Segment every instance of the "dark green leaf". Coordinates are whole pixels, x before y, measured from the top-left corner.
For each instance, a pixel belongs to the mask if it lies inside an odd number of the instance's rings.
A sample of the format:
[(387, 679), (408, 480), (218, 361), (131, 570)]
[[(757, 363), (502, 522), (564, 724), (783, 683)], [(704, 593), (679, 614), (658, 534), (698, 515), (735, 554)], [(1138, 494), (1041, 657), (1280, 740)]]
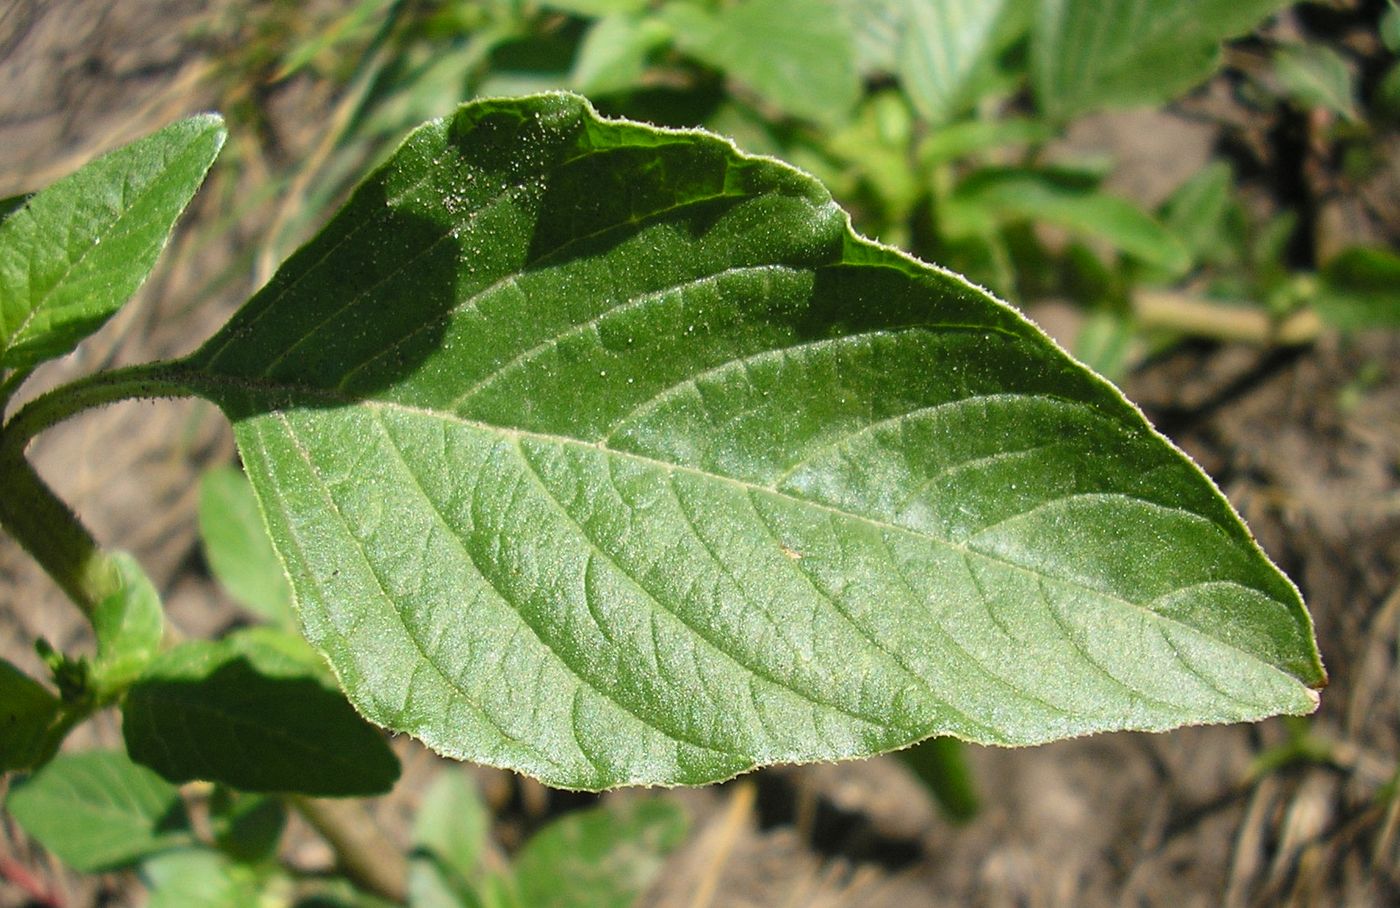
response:
[(1267, 16), (1290, 3), (1286, 0), (1174, 0), (1160, 3), (1149, 0), (1041, 0), (1032, 33), (1032, 82), (1041, 107), (1056, 120), (1100, 107), (1151, 104), (1170, 99), (1205, 79), (1218, 64), (1220, 41), (1248, 32)]
[(211, 797), (209, 806), (210, 824), (219, 849), (234, 860), (245, 863), (255, 863), (271, 857), (275, 854), (286, 822), (287, 810), (282, 797), (253, 794), (240, 794), (220, 785)]
[(16, 211), (20, 209), (27, 201), (33, 197), (34, 193), (23, 193), (21, 194), (0, 199), (0, 223), (6, 219)]
[(204, 178), (225, 137), (222, 120), (214, 114), (187, 119), (101, 157), (32, 197), (25, 206), (0, 223), (0, 367), (21, 369), (67, 353), (119, 309), (146, 278), (167, 241), (174, 224)]
[(1355, 247), (1342, 252), (1326, 265), (1321, 274), (1315, 305), (1319, 313), (1330, 325), (1345, 330), (1400, 327), (1400, 257), (1390, 250)]
[(60, 702), (49, 690), (7, 661), (0, 658), (0, 774), (10, 770), (31, 768), (48, 759), (55, 743), (52, 734), (61, 716)]
[(188, 823), (177, 789), (146, 768), (132, 763), (123, 753), (95, 751), (60, 755), (32, 777), (16, 784), (6, 801), (5, 808), (28, 834), (75, 870), (91, 872), (127, 865), (155, 852), (190, 842)]
[(599, 119), (581, 98), (550, 95), (478, 102), (415, 132), (319, 235), (205, 347), (174, 369), (230, 414), (248, 473), (295, 589), (303, 627), (364, 715), (456, 757), (516, 768), (563, 787), (709, 782), (761, 764), (868, 756), (941, 733), (986, 743), (1026, 744), (1107, 729), (1156, 729), (1312, 710), (1323, 675), (1303, 605), (1211, 483), (1107, 383), (1075, 363), (1012, 310), (955, 276), (853, 235), (844, 214), (811, 177), (707, 135)]
[(690, 3), (673, 3), (662, 8), (661, 15), (672, 28), (677, 46), (700, 61), (721, 70), (788, 114), (829, 124), (842, 122), (860, 97), (861, 84), (856, 70), (854, 44), (846, 17), (836, 0), (744, 0), (709, 11)]
[(129, 691), (124, 706), (123, 732), (132, 757), (174, 781), (206, 780), (220, 782), (246, 791), (293, 792), (324, 796), (367, 795), (386, 792), (398, 777), (399, 763), (380, 734), (363, 721), (325, 677), (314, 653), (297, 654), (300, 641), (264, 628), (261, 633), (240, 633), (218, 642), (189, 642), (164, 653)]
[(897, 753), (900, 759), (928, 789), (946, 816), (956, 822), (966, 822), (977, 814), (979, 805), (974, 782), (966, 760), (965, 745), (957, 739), (946, 737), (934, 737)]
[(648, 798), (566, 814), (533, 837), (515, 859), (514, 874), (520, 905), (530, 908), (630, 908), (645, 891), (661, 867), (664, 857), (683, 841), (689, 822), (678, 805), (662, 798)]
[(199, 526), (206, 558), (213, 573), (223, 587), (240, 604), (276, 625), (292, 629), (295, 624), (291, 589), (284, 570), (273, 548), (249, 483), (240, 470), (229, 467), (209, 470), (200, 483)]
[(100, 697), (109, 697), (120, 693), (138, 677), (160, 648), (164, 631), (164, 615), (159, 595), (137, 562), (124, 552), (111, 556), (121, 575), (121, 589), (100, 602), (94, 611), (92, 620), (97, 640), (97, 656), (91, 668), (92, 680)]

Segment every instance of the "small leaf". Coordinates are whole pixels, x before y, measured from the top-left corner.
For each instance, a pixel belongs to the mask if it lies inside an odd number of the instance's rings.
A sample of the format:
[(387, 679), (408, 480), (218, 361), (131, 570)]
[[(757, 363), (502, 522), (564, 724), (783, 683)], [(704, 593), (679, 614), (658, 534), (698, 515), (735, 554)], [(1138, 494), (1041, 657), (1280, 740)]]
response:
[(287, 819), (287, 810), (283, 799), (273, 796), (238, 793), (219, 785), (211, 797), (209, 807), (210, 823), (218, 848), (233, 860), (244, 863), (255, 863), (271, 857), (275, 854)]
[(1400, 327), (1400, 256), (1387, 249), (1353, 247), (1342, 252), (1329, 262), (1322, 271), (1314, 305), (1323, 319), (1334, 327), (1344, 330), (1358, 330)]
[(664, 858), (684, 840), (689, 822), (678, 804), (661, 798), (647, 798), (569, 813), (534, 836), (518, 854), (513, 869), (520, 904), (532, 908), (629, 908), (642, 896), (660, 869)]
[(133, 763), (119, 752), (93, 751), (60, 755), (32, 777), (17, 783), (6, 800), (5, 808), (28, 834), (77, 871), (92, 872), (126, 866), (150, 854), (191, 841), (186, 815), (177, 790), (148, 769)]
[(1032, 83), (1042, 109), (1056, 121), (1100, 107), (1154, 104), (1174, 97), (1205, 79), (1218, 66), (1220, 41), (1248, 32), (1269, 15), (1289, 4), (1287, 0), (1178, 0), (1146, 3), (1141, 0), (1041, 0), (1032, 33), (1031, 54)]
[(1031, 145), (1046, 142), (1055, 136), (1055, 129), (1045, 122), (1026, 118), (1007, 117), (993, 120), (970, 120), (948, 125), (932, 132), (920, 146), (920, 160), (928, 167), (958, 160), (1003, 147)]
[(275, 545), (289, 571), (305, 631), (363, 715), (456, 757), (515, 768), (565, 788), (708, 782), (763, 764), (870, 756), (940, 733), (982, 743), (1027, 744), (1108, 729), (1156, 729), (1312, 710), (1324, 676), (1298, 592), (1266, 558), (1216, 488), (1105, 381), (1078, 365), (1011, 309), (957, 277), (859, 237), (819, 183), (777, 161), (746, 156), (718, 137), (601, 118), (580, 97), (561, 94), (477, 102), (421, 128), (211, 341), (168, 372), (227, 411)]
[(1230, 163), (1218, 159), (1202, 169), (1176, 190), (1163, 206), (1161, 218), (1163, 225), (1170, 231), (1193, 258), (1200, 261), (1217, 261), (1228, 244), (1223, 236), (1225, 219), (1231, 202), (1230, 191), (1234, 178)]
[(998, 29), (1017, 0), (913, 0), (908, 4), (899, 57), (899, 80), (918, 109), (934, 123), (942, 123), (969, 108), (977, 100), (978, 88), (988, 74), (992, 54), (998, 47)]
[(476, 889), (485, 879), (482, 857), (487, 845), (491, 818), (470, 777), (464, 773), (447, 771), (439, 774), (421, 800), (414, 827), (414, 847), (409, 870), (409, 901), (412, 908), (475, 908), (482, 903)]
[(957, 739), (946, 737), (933, 737), (910, 748), (897, 752), (897, 756), (929, 790), (946, 817), (955, 822), (966, 822), (976, 816), (979, 806), (974, 782), (966, 760), (965, 745)]
[(92, 682), (101, 698), (108, 698), (121, 693), (135, 680), (159, 651), (164, 631), (164, 615), (159, 595), (137, 562), (124, 552), (111, 556), (121, 575), (121, 589), (98, 603), (92, 619), (97, 641), (97, 655), (91, 667)]
[(57, 743), (53, 738), (53, 733), (59, 722), (62, 710), (59, 700), (46, 688), (6, 660), (0, 659), (0, 773), (12, 770), (32, 768), (48, 759)]
[(581, 92), (598, 95), (621, 91), (637, 86), (641, 81), (652, 53), (670, 39), (670, 29), (659, 20), (648, 17), (642, 18), (625, 15), (614, 15), (599, 20), (590, 27), (581, 42), (570, 79), (570, 85)]
[(105, 155), (33, 196), (23, 207), (0, 223), (0, 367), (22, 369), (64, 354), (107, 321), (143, 283), (168, 239), (174, 224), (200, 184), (226, 138), (221, 119), (214, 114), (187, 119)]
[(988, 168), (974, 174), (956, 188), (943, 214), (949, 227), (957, 223), (965, 233), (978, 234), (993, 225), (1016, 221), (1043, 222), (1060, 226), (1080, 236), (1095, 237), (1144, 262), (1176, 275), (1190, 266), (1189, 254), (1175, 238), (1149, 215), (1128, 201), (1102, 192), (1076, 179), (1065, 179), (1051, 171)]
[(829, 125), (843, 121), (860, 97), (861, 87), (855, 64), (855, 49), (845, 16), (835, 0), (742, 0), (710, 12), (688, 2), (664, 5), (658, 14), (671, 26), (677, 46), (700, 61), (721, 70), (785, 112)]
[(169, 852), (149, 859), (142, 864), (141, 873), (149, 888), (148, 908), (245, 908), (259, 904), (260, 884), (255, 872), (230, 860), (219, 852), (204, 848), (188, 848)]
[(1276, 74), (1285, 91), (1292, 100), (1303, 108), (1319, 108), (1329, 110), (1348, 120), (1358, 120), (1356, 76), (1337, 52), (1329, 47), (1317, 44), (1284, 45), (1275, 50), (1273, 60)]
[(198, 515), (199, 527), (206, 558), (213, 573), (220, 583), (239, 604), (276, 625), (290, 629), (295, 627), (291, 589), (282, 565), (273, 548), (250, 485), (240, 470), (231, 467), (209, 470), (201, 479)]
[(647, 7), (648, 0), (540, 0), (540, 5), (546, 7), (586, 17), (597, 18), (615, 14), (638, 13)]
[(372, 795), (387, 791), (398, 777), (399, 763), (380, 734), (359, 717), (336, 688), (328, 683), (309, 650), (299, 659), (292, 644), (277, 645), (270, 639), (296, 640), (264, 629), (261, 634), (239, 633), (218, 642), (201, 641), (183, 644), (163, 654), (130, 690), (124, 705), (123, 733), (131, 756), (174, 782), (204, 780), (220, 782), (245, 791), (292, 792), (324, 796)]

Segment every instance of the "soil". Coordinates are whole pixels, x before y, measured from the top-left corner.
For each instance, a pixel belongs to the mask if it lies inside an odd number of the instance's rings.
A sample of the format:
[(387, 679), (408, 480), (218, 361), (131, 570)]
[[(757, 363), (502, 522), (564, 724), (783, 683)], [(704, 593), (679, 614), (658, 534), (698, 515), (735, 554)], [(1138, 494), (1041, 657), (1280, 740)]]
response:
[[(886, 760), (761, 771), (721, 787), (669, 792), (692, 812), (694, 829), (643, 903), (650, 906), (1142, 906), (1400, 905), (1400, 801), (1393, 792), (1400, 742), (1400, 334), (1322, 336), (1296, 351), (1189, 342), (1141, 363), (1124, 382), (1127, 393), (1219, 482), (1269, 553), (1298, 584), (1311, 608), (1332, 682), (1311, 720), (1084, 738), (1028, 750), (969, 749), (983, 810), (966, 826), (948, 823), (898, 762)], [(140, 298), (73, 356), (37, 373), (33, 390), (103, 367), (184, 352), (209, 333), (255, 285), (255, 264), (282, 201), (257, 195), (270, 178), (315, 149), (334, 89), (305, 79), (231, 98), (219, 76), (248, 24), (237, 3), (188, 0), (9, 0), (0, 20), (0, 197), (41, 186), (90, 157), (188, 113), (232, 103), (256, 106), (261, 119), (224, 152), (239, 164), (217, 170)], [(40, 470), (102, 540), (117, 541), (137, 555), (166, 596), (174, 623), (190, 636), (217, 633), (238, 619), (203, 565), (195, 537), (193, 488), (201, 469), (233, 459), (230, 434), (220, 415), (202, 404), (122, 403), (47, 432), (31, 449)], [(1119, 190), (1155, 201), (1218, 149), (1233, 155), (1260, 206), (1301, 205), (1307, 216), (1298, 261), (1358, 239), (1395, 246), (1400, 199), (1394, 165), (1360, 180), (1347, 175), (1316, 119), (1240, 106), (1223, 77), (1166, 113), (1105, 116), (1077, 126), (1069, 147), (1115, 154)], [(0, 656), (37, 672), (31, 641), (41, 636), (70, 651), (90, 645), (76, 611), (8, 538), (0, 538)], [(70, 906), (141, 904), (141, 886), (131, 873), (86, 878), (67, 873), (0, 816), (0, 907), (38, 904), (21, 875)], [(472, 768), (499, 817), (495, 835), (506, 850), (553, 813), (591, 802), (501, 772)], [(405, 782), (370, 807), (389, 835), (402, 841), (422, 784), (443, 762), (404, 739)], [(1323, 756), (1255, 774), (1256, 761), (1301, 734), (1320, 745)], [(312, 869), (328, 865), (330, 853), (302, 828), (288, 837), (287, 860)], [(1367, 37), (1346, 32), (1344, 2), (1334, 22), (1285, 15), (1278, 29), (1327, 28), (1337, 41), (1365, 44)], [(73, 748), (118, 741), (116, 721), (104, 716), (73, 735)]]

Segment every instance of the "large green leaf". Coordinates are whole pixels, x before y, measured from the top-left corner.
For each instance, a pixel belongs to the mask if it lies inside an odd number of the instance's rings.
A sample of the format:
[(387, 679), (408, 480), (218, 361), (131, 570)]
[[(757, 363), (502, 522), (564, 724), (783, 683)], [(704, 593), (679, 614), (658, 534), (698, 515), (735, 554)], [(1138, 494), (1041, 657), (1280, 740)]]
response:
[(192, 842), (187, 818), (177, 790), (150, 770), (131, 762), (124, 754), (104, 750), (58, 756), (34, 776), (17, 784), (6, 799), (5, 808), (24, 830), (72, 868), (87, 872), (122, 866), (163, 849)]
[(740, 0), (710, 11), (695, 3), (670, 3), (660, 10), (661, 17), (671, 25), (677, 46), (697, 59), (723, 71), (784, 112), (826, 124), (842, 122), (860, 97), (861, 87), (856, 65), (856, 48), (846, 13), (836, 0)]
[(150, 136), (109, 153), (35, 195), (0, 224), (0, 367), (21, 369), (67, 353), (119, 309), (146, 278), (167, 241), (174, 224), (204, 178), (226, 135), (220, 117), (211, 114), (180, 121)]
[(123, 731), (130, 756), (173, 781), (207, 780), (221, 782), (246, 791), (291, 792), (330, 796), (378, 794), (388, 790), (399, 775), (399, 763), (378, 731), (365, 723), (324, 675), (317, 658), (302, 641), (266, 628), (237, 634), (218, 642), (188, 642), (161, 655), (128, 693), (123, 709)]
[(581, 97), (560, 94), (474, 103), (415, 132), (319, 235), (203, 349), (165, 373), (226, 409), (307, 631), (363, 715), (457, 757), (520, 769), (561, 787), (707, 782), (762, 764), (872, 755), (939, 733), (987, 743), (1026, 744), (1108, 729), (1156, 729), (1312, 710), (1323, 674), (1298, 592), (1263, 555), (1216, 488), (1107, 383), (1075, 363), (1018, 314), (958, 277), (851, 234), (846, 216), (816, 181), (774, 160), (747, 157), (716, 136), (600, 119)]
[(1218, 64), (1221, 41), (1248, 32), (1268, 15), (1289, 4), (1288, 0), (1041, 0), (1032, 32), (1031, 66), (1032, 82), (1041, 107), (1057, 120), (1098, 107), (1153, 104), (1173, 97), (1205, 79)]

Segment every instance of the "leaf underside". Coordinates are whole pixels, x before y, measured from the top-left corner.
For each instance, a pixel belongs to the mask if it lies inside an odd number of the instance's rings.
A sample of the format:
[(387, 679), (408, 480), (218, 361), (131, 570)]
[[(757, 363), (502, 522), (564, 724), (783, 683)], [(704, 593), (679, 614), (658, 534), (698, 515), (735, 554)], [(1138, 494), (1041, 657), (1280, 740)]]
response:
[(704, 783), (763, 764), (869, 756), (940, 733), (993, 744), (1028, 744), (1107, 729), (1153, 729), (1311, 711), (1324, 678), (1297, 590), (1262, 555), (1216, 488), (1108, 384), (1077, 364), (1009, 308), (959, 278), (858, 237), (820, 184), (779, 162), (745, 156), (719, 137), (599, 118), (581, 97), (560, 94), (474, 103), (421, 128), (225, 328), (184, 364), (190, 386), (228, 411), (309, 639), (327, 655), (350, 699), (373, 722), (415, 735), (443, 754), (521, 770), (556, 786), (595, 789), (630, 783)]

